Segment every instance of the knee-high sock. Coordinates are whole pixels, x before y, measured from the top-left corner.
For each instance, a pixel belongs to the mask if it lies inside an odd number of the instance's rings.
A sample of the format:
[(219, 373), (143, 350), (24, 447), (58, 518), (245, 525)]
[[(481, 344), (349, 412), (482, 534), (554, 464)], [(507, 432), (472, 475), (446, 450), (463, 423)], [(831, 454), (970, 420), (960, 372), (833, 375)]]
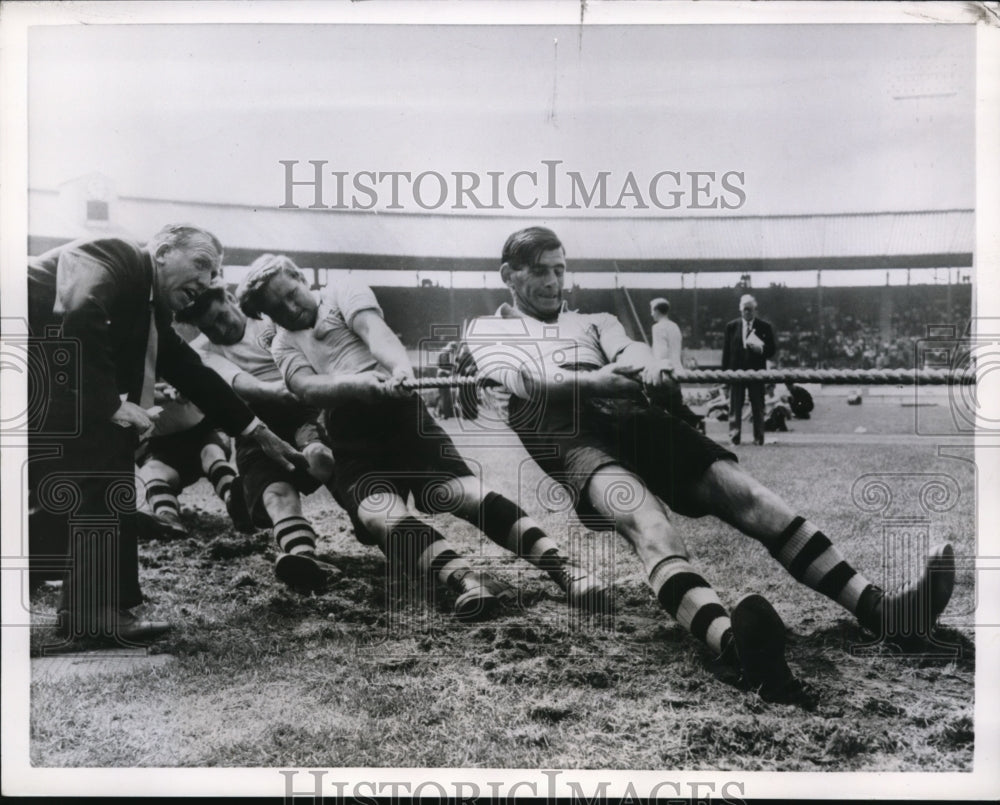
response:
[(511, 500), (495, 492), (488, 492), (479, 507), (478, 518), (472, 522), (494, 542), (528, 561), (548, 573), (558, 583), (563, 584), (565, 575), (562, 571), (566, 560), (555, 541), (545, 533), (539, 524)]
[(209, 480), (213, 485), (216, 493), (219, 498), (225, 502), (227, 500), (233, 481), (236, 476), (236, 472), (232, 465), (224, 459), (217, 459), (209, 468), (206, 474)]
[(812, 524), (801, 517), (795, 517), (769, 548), (770, 553), (785, 567), (794, 578), (838, 603), (854, 614), (858, 614), (859, 604), (870, 597), (864, 593), (873, 585), (847, 562), (826, 536)]
[(146, 485), (146, 498), (155, 515), (174, 520), (179, 519), (179, 504), (177, 496), (173, 488), (163, 481), (153, 481)]
[(670, 556), (657, 563), (649, 573), (649, 583), (661, 606), (676, 620), (695, 637), (705, 643), (718, 654), (722, 653), (732, 638), (730, 618), (713, 588), (695, 569), (686, 558), (679, 556)]
[(316, 534), (309, 522), (303, 517), (294, 515), (283, 518), (273, 525), (272, 532), (281, 551), (285, 553), (295, 554), (300, 553), (314, 553), (316, 548)]
[(415, 517), (407, 516), (395, 522), (390, 528), (385, 549), (390, 565), (403, 569), (408, 575), (421, 576), (447, 584), (456, 571), (468, 571), (472, 569), (465, 559), (459, 555), (445, 538), (431, 526)]

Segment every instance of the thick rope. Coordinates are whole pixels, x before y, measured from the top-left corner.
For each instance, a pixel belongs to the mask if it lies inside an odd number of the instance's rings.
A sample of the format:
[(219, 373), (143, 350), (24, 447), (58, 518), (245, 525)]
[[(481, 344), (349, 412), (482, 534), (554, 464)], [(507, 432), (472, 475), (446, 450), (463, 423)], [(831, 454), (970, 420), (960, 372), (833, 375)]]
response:
[(677, 370), (673, 376), (680, 383), (730, 383), (736, 381), (759, 381), (767, 383), (807, 383), (865, 385), (970, 385), (976, 382), (975, 371), (956, 371), (937, 369), (908, 370), (904, 369), (869, 369), (865, 370), (831, 369), (786, 368), (763, 370)]
[[(913, 370), (901, 369), (886, 370), (882, 369), (855, 370), (843, 369), (809, 369), (797, 368), (758, 370), (712, 370), (692, 369), (674, 370), (673, 375), (675, 382), (697, 384), (726, 384), (734, 382), (795, 383), (812, 383), (846, 385), (973, 385), (976, 381), (975, 371), (970, 367), (965, 371), (934, 369)], [(473, 376), (448, 376), (450, 377), (419, 378), (407, 386), (415, 390), (424, 390), (446, 388), (458, 388), (477, 384), (481, 379)]]

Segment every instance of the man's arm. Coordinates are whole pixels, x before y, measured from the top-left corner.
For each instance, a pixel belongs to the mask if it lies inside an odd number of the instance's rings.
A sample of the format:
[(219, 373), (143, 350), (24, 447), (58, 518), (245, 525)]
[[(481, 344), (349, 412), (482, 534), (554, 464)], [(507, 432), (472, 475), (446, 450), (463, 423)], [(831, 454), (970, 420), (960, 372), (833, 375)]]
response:
[(654, 356), (652, 349), (643, 342), (636, 341), (632, 341), (626, 347), (617, 353), (612, 359), (614, 363), (618, 363), (622, 365), (645, 365), (653, 361), (659, 360)]
[(155, 415), (134, 403), (122, 400), (118, 391), (118, 368), (114, 361), (115, 349), (110, 322), (119, 312), (124, 298), (130, 304), (142, 304), (140, 316), (146, 311), (148, 287), (137, 270), (140, 252), (138, 245), (126, 241), (110, 239), (68, 248), (59, 255), (55, 267), (55, 297), (52, 304), (52, 316), (62, 315), (63, 337), (79, 340), (81, 356), (80, 373), (82, 381), (80, 393), (81, 415), (84, 421), (111, 421), (120, 426), (134, 428), (141, 438), (149, 437), (155, 424)]
[(609, 364), (598, 370), (574, 370), (540, 362), (523, 363), (524, 353), (503, 342), (479, 341), (473, 323), (468, 330), (472, 335), (472, 349), (464, 345), (456, 360), (461, 376), (465, 368), (476, 367), (481, 382), (501, 387), (511, 394), (522, 399), (544, 399), (556, 403), (589, 396), (616, 397), (637, 397), (641, 395), (641, 386), (636, 382), (618, 373), (615, 364)]
[(231, 435), (240, 435), (250, 424), (254, 418), (253, 413), (218, 373), (204, 364), (195, 351), (183, 341), (173, 328), (161, 324), (157, 364), (158, 372), (189, 400), (193, 402), (213, 421)]
[(637, 382), (654, 389), (675, 389), (676, 385), (672, 378), (672, 372), (676, 368), (673, 362), (668, 359), (660, 359), (655, 357), (650, 347), (643, 342), (631, 341), (615, 355), (613, 363), (617, 373), (631, 378)]
[(258, 403), (270, 404), (277, 403), (294, 403), (299, 401), (288, 389), (282, 380), (264, 381), (247, 372), (225, 357), (217, 353), (199, 350), (197, 341), (192, 344), (204, 364), (221, 376), (233, 389), (241, 399), (251, 405)]
[(271, 353), (287, 387), (298, 400), (317, 409), (353, 400), (369, 401), (386, 396), (398, 396), (397, 392), (384, 376), (372, 371), (355, 374), (344, 374), (334, 375), (317, 373), (288, 331), (280, 330), (271, 343)]
[[(62, 334), (64, 338), (78, 340), (80, 345), (81, 412), (86, 419), (107, 420), (122, 406), (118, 391), (110, 322), (119, 294), (128, 293), (129, 277), (124, 267), (74, 249), (69, 249), (60, 254), (58, 261), (58, 296), (55, 303), (62, 313)], [(147, 300), (135, 300), (144, 304)], [(136, 292), (141, 295), (141, 288)]]
[(364, 309), (354, 315), (350, 322), (350, 326), (365, 342), (375, 359), (388, 370), (393, 377), (413, 377), (413, 369), (405, 348), (378, 312), (373, 309)]
[(188, 399), (196, 404), (206, 416), (232, 436), (247, 436), (257, 441), (268, 456), (281, 466), (290, 471), (298, 467), (306, 469), (309, 464), (301, 453), (276, 435), (258, 419), (230, 386), (214, 371), (204, 364), (193, 349), (183, 341), (171, 326), (158, 327), (160, 335), (157, 365), (160, 373)]
[(630, 376), (632, 366), (627, 373), (616, 363), (611, 363), (599, 369), (591, 371), (579, 371), (563, 369), (548, 371), (543, 375), (523, 368), (520, 374), (520, 393), (510, 388), (511, 393), (529, 398), (544, 395), (546, 400), (556, 403), (577, 398), (603, 397), (614, 398), (642, 398), (642, 384)]
[(233, 377), (232, 389), (246, 402), (251, 405), (257, 403), (272, 404), (276, 403), (287, 404), (299, 403), (298, 398), (289, 390), (283, 381), (263, 381), (246, 372), (241, 372)]
[(391, 386), (386, 380), (373, 372), (332, 376), (318, 374), (309, 366), (296, 366), (286, 380), (288, 387), (294, 395), (308, 405), (323, 408), (350, 401), (369, 401), (391, 395)]

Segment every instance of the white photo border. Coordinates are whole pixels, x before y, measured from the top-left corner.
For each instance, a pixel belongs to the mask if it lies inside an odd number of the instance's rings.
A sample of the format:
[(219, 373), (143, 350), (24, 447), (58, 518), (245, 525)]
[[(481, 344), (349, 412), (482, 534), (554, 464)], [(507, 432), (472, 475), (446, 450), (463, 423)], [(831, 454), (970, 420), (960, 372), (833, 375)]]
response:
[[(251, 23), (372, 24), (558, 24), (573, 25), (879, 23), (906, 24), (977, 24), (977, 70), (976, 309), (978, 317), (1000, 317), (1000, 115), (1000, 18), (997, 3), (903, 3), (723, 2), (608, 3), (590, 2), (467, 3), (393, 2), (335, 3), (309, 2), (155, 2), (5, 3), (0, 11), (0, 74), (3, 78), (2, 157), (0, 161), (0, 264), (2, 268), (2, 316), (24, 316), (27, 231), (27, 31), (33, 25), (69, 25)], [(578, 782), (586, 792), (609, 779), (608, 801), (624, 794), (629, 781), (641, 794), (666, 781), (675, 782), (688, 794), (691, 782), (717, 781), (716, 793), (729, 782), (729, 799), (779, 798), (994, 798), (1000, 789), (1000, 704), (996, 682), (1000, 668), (1000, 634), (992, 626), (977, 631), (975, 769), (969, 773), (709, 773), (662, 771), (565, 771), (553, 778), (552, 770), (510, 769), (329, 769), (326, 781), (372, 781), (383, 795), (393, 790), (390, 784), (438, 780), (452, 794), (454, 781), (478, 782), (486, 793), (489, 781), (505, 781), (498, 793), (526, 794), (568, 796), (567, 780)], [(3, 794), (8, 795), (284, 795), (286, 778), (276, 769), (34, 769), (29, 762), (29, 688), (27, 630), (3, 628)], [(999, 444), (978, 445), (977, 530), (995, 565), (1000, 552), (995, 526), (1000, 520)], [(979, 592), (979, 623), (1000, 623), (1000, 589), (994, 572)], [(3, 515), (3, 559), (17, 555), (24, 524), (17, 521), (18, 507), (4, 506)], [(3, 488), (18, 489), (20, 461), (18, 447), (4, 445)], [(2, 396), (3, 413), (24, 410), (25, 388), (5, 381)], [(3, 588), (3, 613), (20, 606), (13, 584)], [(309, 789), (307, 769), (298, 769), (294, 790)], [(669, 785), (660, 796), (678, 796)], [(357, 792), (368, 796), (377, 792), (366, 787)]]

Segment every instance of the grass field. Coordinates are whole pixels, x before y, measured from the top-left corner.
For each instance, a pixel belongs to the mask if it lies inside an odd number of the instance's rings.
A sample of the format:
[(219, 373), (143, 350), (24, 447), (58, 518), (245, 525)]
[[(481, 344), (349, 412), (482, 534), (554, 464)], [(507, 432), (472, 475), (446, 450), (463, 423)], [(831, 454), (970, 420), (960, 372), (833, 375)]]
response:
[[(587, 531), (546, 492), (538, 469), (513, 448), (473, 447), (455, 438), (496, 489), (515, 497), (571, 550), (601, 557), (616, 586), (617, 612), (591, 623), (573, 617), (555, 587), (536, 571), (480, 538), (470, 526), (444, 515), (435, 522), (472, 560), (519, 587), (522, 606), (485, 625), (461, 625), (448, 614), (446, 594), (436, 603), (418, 605), (385, 579), (382, 555), (354, 541), (347, 518), (322, 490), (305, 502), (321, 537), (321, 550), (344, 574), (327, 593), (305, 597), (288, 591), (273, 577), (274, 548), (267, 534), (237, 535), (204, 480), (182, 497), (192, 537), (179, 542), (150, 541), (140, 546), (146, 613), (177, 624), (171, 636), (153, 648), (177, 657), (167, 665), (124, 674), (84, 677), (69, 683), (34, 679), (31, 690), (31, 755), (34, 765), (57, 767), (201, 766), (590, 768), (594, 769), (964, 771), (972, 769), (974, 648), (970, 614), (974, 599), (972, 569), (960, 562), (957, 588), (938, 635), (959, 652), (951, 658), (900, 657), (883, 647), (851, 653), (866, 640), (847, 612), (793, 581), (761, 546), (712, 518), (678, 519), (694, 560), (730, 607), (749, 592), (770, 598), (789, 628), (789, 662), (822, 696), (815, 712), (768, 704), (715, 678), (699, 645), (656, 606), (639, 564), (619, 537)], [(840, 399), (820, 401), (810, 422), (793, 421), (794, 434), (832, 434), (825, 444), (778, 444), (738, 449), (741, 463), (830, 535), (857, 567), (877, 582), (899, 564), (883, 547), (901, 532), (887, 517), (927, 514), (931, 544), (951, 538), (960, 557), (974, 554), (974, 466), (963, 455), (939, 456), (937, 439), (880, 443), (878, 435), (913, 432), (913, 411), (888, 402), (848, 409)], [(885, 511), (858, 498), (855, 482), (866, 475), (887, 473), (896, 496)], [(921, 509), (920, 488), (935, 477), (939, 487), (961, 490), (957, 500)], [(34, 602), (39, 624), (51, 619), (57, 593), (47, 589)], [(53, 633), (40, 625), (31, 636), (36, 653)], [(721, 438), (726, 426), (715, 421), (708, 432)]]

